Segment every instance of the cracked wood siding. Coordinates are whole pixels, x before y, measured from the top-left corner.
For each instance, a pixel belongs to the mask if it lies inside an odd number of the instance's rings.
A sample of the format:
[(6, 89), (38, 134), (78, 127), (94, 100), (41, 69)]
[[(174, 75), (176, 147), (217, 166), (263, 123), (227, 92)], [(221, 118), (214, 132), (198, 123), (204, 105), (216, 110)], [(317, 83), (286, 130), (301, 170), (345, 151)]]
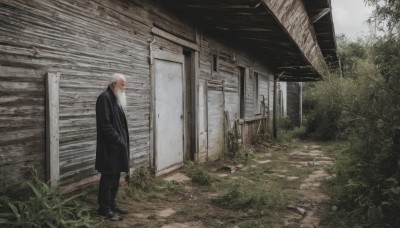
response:
[(288, 33), (293, 40), (297, 45), (306, 59), (307, 59), (318, 73), (322, 75), (327, 68), (327, 65), (325, 61), (319, 46), (314, 29), (302, 0), (261, 0), (271, 11), (282, 26)]
[[(33, 167), (37, 170), (39, 178), (44, 178), (45, 144), (45, 101), (44, 72), (37, 68), (36, 64), (22, 63), (27, 58), (7, 55), (7, 52), (11, 52), (12, 48), (3, 49), (4, 45), (0, 45), (1, 54), (0, 55), (0, 161), (0, 192), (6, 191), (7, 187), (11, 187), (15, 190), (19, 189), (18, 183), (22, 183), (31, 178), (29, 166)], [(4, 20), (3, 15), (0, 11), (0, 25)], [(21, 62), (15, 62), (17, 57)], [(2, 30), (1, 34), (8, 33)]]
[(0, 78), (1, 95), (0, 119), (2, 131), (6, 137), (2, 137), (0, 144), (0, 152), (6, 158), (0, 167), (2, 176), (6, 176), (4, 187), (18, 184), (29, 178), (26, 173), (26, 166), (33, 165), (38, 171), (40, 177), (44, 179), (44, 158), (45, 154), (44, 139), (45, 125), (44, 86), (43, 75), (50, 70), (61, 72), (60, 91), (60, 164), (61, 184), (66, 185), (95, 175), (94, 164), (96, 135), (95, 116), (95, 104), (98, 94), (106, 89), (109, 75), (115, 72), (125, 73), (128, 77), (127, 92), (129, 114), (128, 119), (131, 144), (131, 155), (133, 167), (148, 165), (149, 143), (149, 85), (148, 48), (147, 39), (151, 38), (148, 15), (145, 9), (127, 2), (99, 1), (79, 1), (65, 0), (61, 1), (39, 0), (24, 1), (20, 0), (1, 0), (0, 20), (1, 48), (0, 62), (1, 66)]

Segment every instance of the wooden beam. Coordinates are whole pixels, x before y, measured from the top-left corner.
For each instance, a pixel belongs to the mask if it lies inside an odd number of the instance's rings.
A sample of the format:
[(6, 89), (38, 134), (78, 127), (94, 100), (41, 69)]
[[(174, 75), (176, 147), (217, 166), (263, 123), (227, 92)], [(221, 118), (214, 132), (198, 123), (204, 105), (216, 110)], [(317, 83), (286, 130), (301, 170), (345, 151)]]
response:
[(181, 45), (187, 47), (196, 51), (200, 51), (200, 46), (195, 43), (182, 39), (171, 34), (158, 28), (154, 27), (152, 27), (151, 32), (156, 35)]
[(306, 69), (304, 68), (312, 69), (312, 66), (310, 65), (301, 65), (299, 66), (290, 66), (280, 67), (277, 69)]
[(228, 31), (232, 31), (249, 32), (274, 32), (275, 30), (275, 29), (263, 27), (241, 27), (231, 27), (213, 26), (205, 26), (205, 28), (209, 28), (219, 30)]
[(314, 23), (321, 19), (323, 17), (331, 11), (331, 9), (330, 8), (326, 8), (322, 10), (316, 15), (311, 18), (311, 22)]
[(59, 93), (60, 73), (58, 72), (46, 73), (46, 176), (49, 182), (51, 187), (57, 186), (60, 177), (59, 154)]
[(204, 9), (218, 10), (221, 9), (247, 9), (256, 8), (260, 5), (255, 5), (255, 7), (254, 7), (247, 5), (195, 5), (185, 4), (185, 7), (189, 8)]
[(308, 62), (307, 65), (311, 64), (318, 74), (322, 75), (324, 71), (328, 67), (323, 56), (318, 43), (314, 29), (303, 2), (302, 0), (293, 0), (289, 1), (285, 0), (261, 0), (261, 2), (265, 7), (273, 16), (280, 26), (283, 32), (287, 32), (291, 40), (299, 49), (303, 58)]

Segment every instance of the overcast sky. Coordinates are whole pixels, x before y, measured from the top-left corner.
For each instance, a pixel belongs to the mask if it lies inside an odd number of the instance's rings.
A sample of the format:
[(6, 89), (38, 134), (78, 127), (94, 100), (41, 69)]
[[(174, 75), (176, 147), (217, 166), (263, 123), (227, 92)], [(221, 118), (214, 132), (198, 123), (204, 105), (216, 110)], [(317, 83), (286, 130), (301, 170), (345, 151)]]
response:
[(363, 0), (331, 0), (333, 11), (333, 15), (335, 30), (336, 35), (344, 33), (348, 38), (353, 39), (353, 40), (358, 37), (362, 37), (369, 34), (369, 26), (366, 21), (372, 13), (372, 8), (366, 6)]

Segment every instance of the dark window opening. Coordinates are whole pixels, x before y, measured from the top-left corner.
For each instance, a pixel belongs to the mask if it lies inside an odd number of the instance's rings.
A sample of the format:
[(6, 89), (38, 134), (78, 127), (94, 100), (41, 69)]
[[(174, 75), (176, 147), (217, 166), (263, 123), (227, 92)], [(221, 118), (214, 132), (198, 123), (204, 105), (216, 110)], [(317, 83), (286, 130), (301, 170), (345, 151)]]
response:
[(259, 95), (259, 80), (258, 73), (256, 72), (254, 72), (254, 79), (253, 77), (254, 83), (254, 110), (255, 114), (260, 114), (260, 110)]
[(219, 59), (218, 55), (213, 55), (212, 62), (212, 68), (214, 72), (218, 72)]
[(239, 90), (240, 96), (240, 117), (242, 120), (245, 116), (245, 68), (241, 67), (239, 67), (239, 84), (240, 92)]

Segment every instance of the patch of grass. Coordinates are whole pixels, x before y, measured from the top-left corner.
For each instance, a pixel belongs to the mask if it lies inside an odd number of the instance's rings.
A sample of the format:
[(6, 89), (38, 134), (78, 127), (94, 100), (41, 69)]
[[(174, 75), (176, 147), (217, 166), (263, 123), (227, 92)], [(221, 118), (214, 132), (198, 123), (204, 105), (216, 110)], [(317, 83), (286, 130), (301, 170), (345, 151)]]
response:
[(299, 139), (305, 139), (306, 137), (306, 128), (302, 126), (303, 127), (299, 127), (291, 129), (290, 130), (281, 128), (279, 129), (277, 135), (278, 135), (277, 140), (279, 142), (286, 142), (286, 143), (290, 142), (291, 143), (295, 142)]
[(257, 182), (249, 181), (243, 178), (238, 178), (233, 180), (231, 179), (225, 180), (221, 183), (214, 187), (219, 192), (224, 192), (223, 194), (216, 198), (212, 200), (214, 204), (222, 208), (229, 209), (238, 209), (242, 210), (247, 209), (252, 216), (263, 216), (265, 213), (262, 211), (271, 209), (276, 210), (282, 210), (288, 202), (288, 200), (293, 200), (291, 196), (284, 194), (281, 189), (276, 188), (273, 186), (268, 185), (268, 183), (262, 182)]
[(188, 174), (191, 178), (193, 183), (195, 183), (202, 186), (210, 186), (214, 181), (219, 180), (213, 176), (203, 167), (192, 163), (189, 163), (184, 166), (183, 171)]
[(91, 227), (97, 222), (95, 218), (92, 217), (86, 204), (82, 203), (79, 199), (82, 195), (77, 195), (67, 198), (62, 197), (58, 188), (51, 188), (45, 183), (39, 180), (35, 171), (33, 171), (33, 180), (26, 183), (26, 187), (23, 191), (27, 194), (22, 195), (20, 199), (10, 199), (5, 196), (0, 196), (0, 209), (3, 213), (0, 214), (0, 224), (5, 226), (24, 227)]
[(167, 197), (169, 193), (170, 194), (179, 193), (183, 191), (184, 187), (181, 183), (175, 182), (169, 182), (167, 181), (154, 179), (147, 168), (140, 168), (134, 172), (129, 181), (129, 185), (124, 187), (120, 188), (117, 196), (117, 201), (124, 202), (128, 200), (134, 200), (138, 201), (149, 200), (156, 200)]

